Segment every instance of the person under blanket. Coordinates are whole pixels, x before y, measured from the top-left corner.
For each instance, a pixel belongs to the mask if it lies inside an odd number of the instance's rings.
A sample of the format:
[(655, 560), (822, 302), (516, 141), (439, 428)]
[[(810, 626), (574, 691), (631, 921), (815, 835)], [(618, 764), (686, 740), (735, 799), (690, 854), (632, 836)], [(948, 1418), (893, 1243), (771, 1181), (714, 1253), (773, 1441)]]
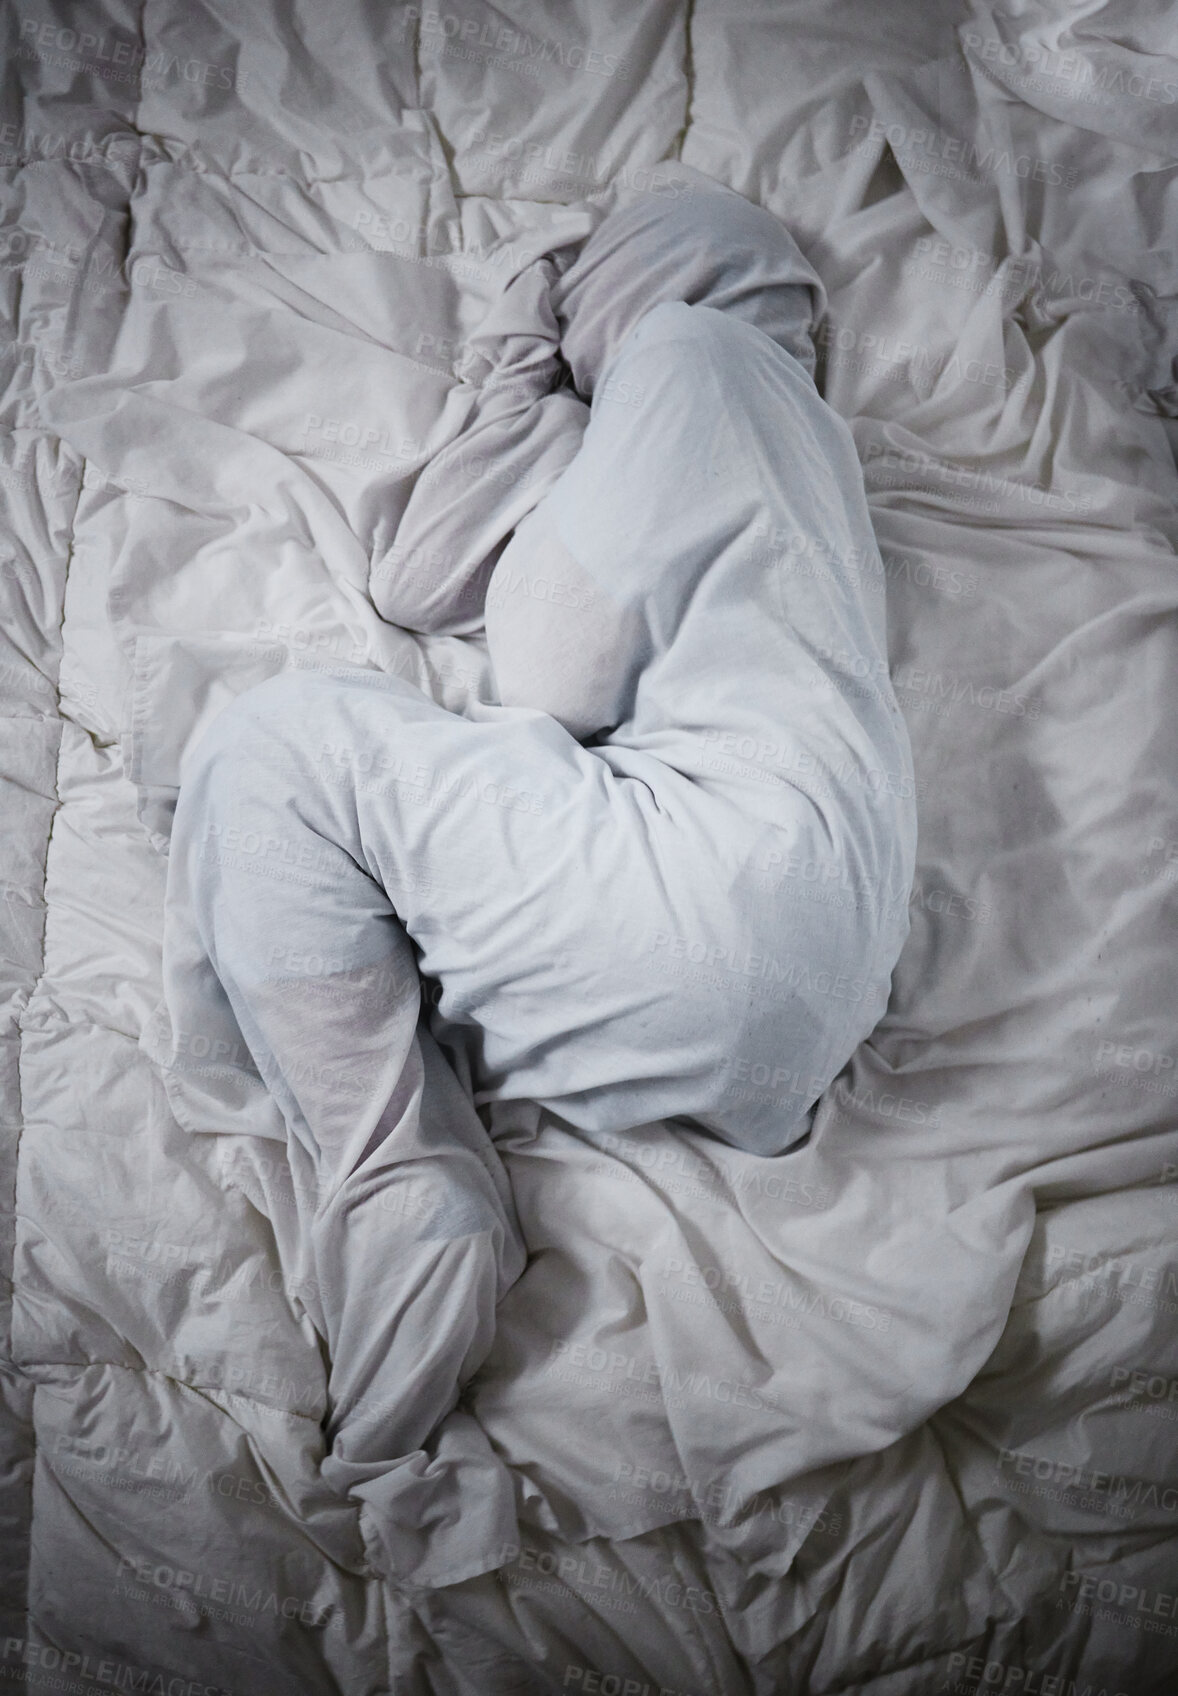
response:
[[(293, 1157), (317, 1196), (306, 1220), (332, 1358), (377, 1346), (341, 1241), (394, 1167), (445, 1187), (445, 1207), (417, 1226), (404, 1210), (378, 1219), (391, 1254), (425, 1243), (483, 1243), (489, 1279), (467, 1264), (448, 1315), (429, 1340), (457, 1385), (489, 1347), (494, 1296), (515, 1273), (508, 1205), (489, 1142), (453, 1087), (457, 1074), (475, 1105), (532, 1101), (589, 1136), (668, 1119), (764, 1157), (781, 1154), (806, 1135), (815, 1103), (880, 1018), (907, 927), (916, 833), (912, 756), (887, 669), (883, 575), (851, 432), (816, 392), (811, 332), (824, 300), (819, 280), (776, 218), (718, 185), (666, 198), (647, 194), (608, 213), (553, 289), (563, 357), (590, 411), (578, 451), (500, 553), (486, 592), (486, 643), (501, 703), (448, 712), (404, 679), (354, 667), (286, 673), (246, 691), (221, 713), (185, 760), (170, 847), (163, 975), (177, 1073), (202, 1069), (188, 1032), (228, 1031), (239, 1067), (256, 1071), (283, 1113)], [(385, 1453), (413, 1451), (438, 1415), (437, 1384), (410, 1370)], [(367, 1438), (344, 1447), (340, 1483), (353, 1483), (374, 1451)]]

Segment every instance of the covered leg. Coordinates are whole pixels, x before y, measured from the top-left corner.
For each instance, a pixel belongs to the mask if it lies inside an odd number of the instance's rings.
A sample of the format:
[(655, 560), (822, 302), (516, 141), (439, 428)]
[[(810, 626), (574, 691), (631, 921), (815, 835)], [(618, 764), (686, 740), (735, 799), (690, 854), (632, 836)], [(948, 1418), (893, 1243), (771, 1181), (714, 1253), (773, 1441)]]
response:
[[(272, 1216), (286, 1283), (326, 1342), (331, 1362), (325, 1480), (365, 1506), (364, 1523), (386, 1569), (419, 1582), (446, 1582), (487, 1568), (516, 1533), (512, 1484), (473, 1419), (452, 1411), (462, 1385), (484, 1359), (493, 1338), (495, 1306), (525, 1263), (505, 1175), (474, 1109), (424, 1026), (419, 1026), (420, 986), (413, 946), (368, 866), (358, 807), (347, 782), (322, 778), (322, 748), (313, 733), (324, 694), (343, 686), (293, 675), (246, 693), (215, 721), (186, 764), (170, 852), (164, 988), (170, 1020), (169, 1085), (180, 1116), (192, 1129), (254, 1129), (238, 1117), (252, 1078), (262, 1078), (285, 1124), (295, 1219), (281, 1206)], [(377, 678), (382, 694), (416, 696), (408, 684)], [(397, 730), (395, 711), (376, 736)]]

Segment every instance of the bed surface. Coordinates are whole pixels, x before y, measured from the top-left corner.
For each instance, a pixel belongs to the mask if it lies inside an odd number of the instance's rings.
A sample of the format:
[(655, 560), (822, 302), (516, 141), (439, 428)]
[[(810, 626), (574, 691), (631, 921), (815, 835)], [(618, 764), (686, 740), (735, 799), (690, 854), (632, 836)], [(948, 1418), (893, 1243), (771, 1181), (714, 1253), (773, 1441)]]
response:
[[(8, 323), (0, 432), (0, 777), (3, 812), (0, 1608), (2, 1677), (32, 1687), (469, 1696), (554, 1691), (913, 1696), (954, 1689), (1163, 1696), (1178, 1679), (1178, 960), (1173, 945), (1178, 829), (1175, 428), (1178, 411), (1178, 64), (1166, 15), (1112, 3), (1065, 22), (1054, 8), (793, 3), (462, 6), (93, 4), (10, 13), (0, 140), (0, 288)], [(660, 1125), (594, 1141), (525, 1108), (494, 1119), (530, 1259), (501, 1308), (495, 1350), (462, 1400), (512, 1474), (520, 1532), (498, 1572), (448, 1585), (424, 1535), (419, 1584), (386, 1583), (361, 1516), (320, 1480), (325, 1361), (274, 1245), (284, 1150), (256, 1133), (191, 1136), (175, 1122), (150, 1053), (170, 815), (183, 750), (234, 693), (285, 668), (357, 665), (397, 671), (455, 709), (493, 694), (479, 634), (418, 638), (381, 620), (380, 583), (406, 567), (397, 528), (421, 473), (443, 453), (481, 539), (510, 533), (550, 467), (551, 375), (539, 256), (584, 239), (618, 194), (673, 192), (680, 161), (772, 209), (791, 229), (828, 288), (818, 386), (855, 432), (888, 580), (890, 667), (914, 748), (921, 828), (909, 934), (885, 1018), (823, 1100), (807, 1147), (767, 1162)], [(511, 416), (513, 455), (479, 453), (480, 431)]]

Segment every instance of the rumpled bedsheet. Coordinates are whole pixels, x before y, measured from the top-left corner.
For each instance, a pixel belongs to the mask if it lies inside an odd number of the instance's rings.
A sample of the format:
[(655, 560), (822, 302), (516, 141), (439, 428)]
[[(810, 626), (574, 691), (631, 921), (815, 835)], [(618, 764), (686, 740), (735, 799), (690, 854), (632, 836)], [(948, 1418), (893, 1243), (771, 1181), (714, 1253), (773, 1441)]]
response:
[[(103, 7), (79, 72), (75, 20), (50, 7), (8, 18), (3, 456), (5, 923), (5, 1451), (1, 1583), (4, 1662), (47, 1678), (71, 1652), (114, 1681), (185, 1676), (223, 1689), (488, 1692), (650, 1683), (688, 1692), (859, 1691), (891, 1696), (1053, 1679), (1145, 1696), (1173, 1687), (1178, 1139), (1174, 1125), (1175, 607), (1173, 49), (1163, 17), (1113, 3), (1065, 21), (1047, 8), (854, 8), (696, 5), (550, 12), (454, 43), (427, 19), (328, 13)], [(529, 1263), (498, 1309), (494, 1348), (462, 1406), (511, 1477), (520, 1537), (497, 1572), (438, 1589), (391, 1588), (372, 1574), (357, 1514), (322, 1481), (325, 1363), (283, 1270), (274, 1221), (295, 1202), (275, 1144), (181, 1131), (141, 1039), (157, 1001), (165, 846), (181, 754), (231, 696), (281, 669), (345, 663), (405, 675), (452, 708), (492, 696), (478, 630), (411, 637), (379, 614), (415, 488), (440, 455), (479, 491), (478, 567), (564, 462), (567, 401), (551, 391), (542, 255), (581, 243), (616, 193), (660, 192), (679, 159), (778, 213), (821, 275), (830, 308), (818, 336), (820, 389), (855, 432), (887, 576), (891, 675), (912, 736), (921, 824), (909, 935), (886, 1016), (821, 1103), (808, 1146), (767, 1163), (658, 1126), (597, 1143), (522, 1109), (493, 1124)], [(502, 419), (493, 461), (460, 446)], [(137, 84), (114, 52), (150, 54)]]

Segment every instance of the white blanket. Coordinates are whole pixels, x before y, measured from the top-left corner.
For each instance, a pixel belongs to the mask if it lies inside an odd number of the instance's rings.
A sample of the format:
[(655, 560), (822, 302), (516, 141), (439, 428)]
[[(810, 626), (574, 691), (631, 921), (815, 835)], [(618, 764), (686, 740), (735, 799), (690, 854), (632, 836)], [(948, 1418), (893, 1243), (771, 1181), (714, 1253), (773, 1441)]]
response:
[[(562, 344), (594, 410), (570, 463), (498, 558), (487, 591), (487, 641), (502, 705), (449, 713), (405, 680), (342, 665), (270, 681), (241, 695), (187, 754), (170, 848), (164, 939), (165, 1004), (145, 1036), (185, 1129), (287, 1140), (295, 1204), (276, 1231), (285, 1274), (330, 1354), (327, 1478), (362, 1506), (379, 1569), (403, 1582), (450, 1583), (497, 1566), (518, 1538), (509, 1477), (455, 1397), (492, 1348), (495, 1304), (524, 1267), (503, 1172), (429, 1035), (417, 1031), (422, 973), (432, 1029), (480, 1108), (533, 1102), (591, 1141), (667, 1120), (757, 1156), (781, 1155), (809, 1132), (813, 1107), (879, 1018), (908, 925), (917, 814), (908, 737), (887, 676), (883, 580), (850, 431), (814, 391), (809, 335), (818, 281), (772, 218), (700, 180), (686, 199), (616, 209), (561, 280)], [(680, 1417), (679, 1452), (725, 1445), (774, 1482), (783, 1472), (782, 1392), (769, 1373), (741, 1370), (740, 1427), (717, 1431), (714, 1407), (696, 1401)], [(851, 1324), (873, 1325), (881, 1291), (853, 1265), (835, 1310)], [(459, 488), (455, 504), (485, 534), (498, 491)], [(699, 1502), (718, 1486), (743, 1506), (720, 1453)], [(799, 1439), (826, 1454), (847, 1437), (816, 1425)], [(694, 1376), (707, 1353), (681, 1353), (676, 1375)], [(830, 1214), (832, 1263), (843, 1253), (840, 1222)], [(420, 571), (405, 558), (411, 601)], [(470, 578), (450, 591), (468, 606)]]
[[(1172, 902), (1178, 835), (1174, 742), (1175, 344), (1173, 53), (1164, 17), (1114, 3), (1062, 20), (1056, 12), (760, 5), (401, 14), (251, 8), (248, 19), (165, 5), (139, 16), (96, 3), (92, 26), (46, 8), (9, 23), (24, 103), (6, 108), (5, 308), (10, 326), (1, 465), (7, 1030), (2, 1051), (8, 1248), (0, 1651), (8, 1668), (153, 1688), (179, 1677), (234, 1691), (641, 1689), (909, 1693), (1049, 1686), (1159, 1695), (1174, 1684), (1175, 1177)], [(680, 159), (777, 213), (821, 276), (830, 310), (817, 335), (819, 389), (854, 434), (885, 569), (891, 678), (912, 738), (920, 825), (909, 931), (885, 1017), (821, 1100), (807, 1146), (768, 1161), (657, 1124), (616, 1142), (582, 1136), (534, 1107), (494, 1109), (494, 1132), (529, 1262), (498, 1308), (490, 1355), (460, 1404), (510, 1477), (520, 1537), (499, 1571), (427, 1594), (377, 1578), (355, 1512), (322, 1479), (327, 1368), (268, 1222), (297, 1205), (279, 1143), (182, 1132), (139, 1040), (159, 999), (166, 838), (181, 757), (230, 697), (280, 670), (347, 664), (411, 679), (449, 709), (495, 699), (478, 631), (412, 637), (380, 617), (398, 533), (424, 468), (484, 422), (511, 413), (518, 436), (482, 561), (534, 504), (526, 467), (548, 488), (563, 469), (567, 401), (545, 401), (552, 341), (536, 255), (580, 247), (618, 192), (647, 193)]]

